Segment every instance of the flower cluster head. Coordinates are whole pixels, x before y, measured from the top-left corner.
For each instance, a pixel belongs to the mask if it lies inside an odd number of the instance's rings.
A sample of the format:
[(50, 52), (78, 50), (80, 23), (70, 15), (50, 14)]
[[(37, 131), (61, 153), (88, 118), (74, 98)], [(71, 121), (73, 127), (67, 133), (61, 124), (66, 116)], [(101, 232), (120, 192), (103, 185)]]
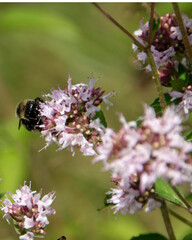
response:
[[(160, 17), (160, 20), (158, 28), (153, 37), (151, 45), (151, 51), (153, 55), (162, 85), (169, 85), (171, 78), (176, 70), (177, 70), (178, 62), (185, 59), (185, 55), (184, 54), (185, 50), (184, 45), (179, 27), (175, 15), (172, 13), (170, 13), (165, 16)], [(145, 46), (148, 44), (149, 32), (149, 22), (143, 25), (143, 21), (141, 21), (141, 29), (134, 32), (135, 35), (139, 42)], [(151, 71), (151, 66), (146, 64), (147, 56), (145, 52), (141, 51), (133, 44), (134, 51), (139, 50), (139, 52), (137, 55), (137, 59), (142, 62), (146, 71)], [(192, 19), (190, 19), (184, 15), (183, 18), (184, 25), (189, 38), (190, 42), (192, 46)]]
[(186, 86), (188, 87), (183, 87), (183, 92), (174, 91), (170, 92), (169, 91), (169, 95), (172, 97), (171, 101), (174, 101), (176, 99), (180, 99), (180, 101), (178, 105), (177, 106), (176, 111), (183, 111), (187, 116), (191, 111), (192, 113), (192, 86), (190, 85)]
[(46, 100), (45, 102), (40, 104), (40, 114), (42, 117), (43, 125), (41, 126), (42, 130), (41, 133), (47, 142), (46, 147), (50, 145), (53, 142), (58, 143), (59, 149), (63, 149), (67, 147), (74, 151), (73, 146), (79, 147), (81, 152), (85, 155), (94, 155), (95, 153), (94, 147), (100, 144), (101, 140), (101, 135), (103, 131), (104, 127), (99, 118), (96, 117), (96, 113), (100, 111), (99, 105), (104, 101), (108, 106), (113, 104), (107, 99), (114, 94), (112, 92), (107, 95), (102, 95), (105, 93), (99, 88), (94, 88), (94, 85), (97, 79), (91, 78), (88, 85), (83, 83), (72, 85), (72, 80), (69, 75), (68, 83), (68, 87), (63, 90), (59, 88), (58, 90), (52, 89), (51, 94), (44, 94), (43, 96)]
[(146, 211), (152, 210), (156, 207), (160, 206), (159, 202), (155, 200), (155, 183), (158, 178), (162, 178), (163, 180), (169, 182), (172, 186), (192, 181), (192, 167), (190, 164), (192, 161), (190, 154), (192, 151), (192, 143), (187, 141), (181, 136), (182, 126), (181, 128), (182, 119), (180, 115), (176, 114), (172, 107), (168, 107), (163, 114), (162, 117), (157, 117), (153, 108), (145, 106), (145, 115), (141, 118), (141, 122), (138, 127), (136, 121), (127, 122), (122, 115), (120, 118), (122, 125), (121, 129), (117, 132), (115, 132), (111, 129), (107, 128), (105, 133), (102, 138), (102, 144), (97, 148), (98, 154), (95, 158), (95, 161), (103, 161), (105, 170), (111, 170), (112, 174), (112, 181), (115, 182), (116, 188), (114, 188), (107, 194), (111, 194), (111, 198), (107, 202), (114, 204), (115, 213), (119, 211), (123, 214), (128, 213), (134, 213), (141, 210), (146, 205)]
[(9, 223), (9, 219), (12, 218), (15, 226), (18, 231), (21, 235), (18, 239), (25, 240), (32, 240), (36, 237), (43, 237), (46, 233), (44, 229), (49, 222), (47, 217), (51, 215), (51, 214), (55, 214), (55, 210), (51, 206), (51, 205), (55, 198), (54, 195), (56, 193), (52, 192), (41, 198), (41, 193), (37, 193), (31, 190), (31, 186), (23, 185), (20, 189), (16, 190), (16, 194), (10, 194), (13, 201), (11, 201), (6, 197), (1, 208), (5, 212), (4, 216)]

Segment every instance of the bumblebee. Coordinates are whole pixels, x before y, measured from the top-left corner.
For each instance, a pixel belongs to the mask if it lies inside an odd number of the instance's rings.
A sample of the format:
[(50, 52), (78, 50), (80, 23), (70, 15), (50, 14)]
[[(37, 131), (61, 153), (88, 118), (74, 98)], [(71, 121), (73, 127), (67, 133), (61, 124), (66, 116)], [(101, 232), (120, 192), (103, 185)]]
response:
[(62, 236), (58, 239), (56, 240), (66, 240), (66, 237)]
[(42, 123), (42, 118), (39, 113), (39, 103), (44, 101), (40, 98), (38, 96), (35, 100), (27, 99), (19, 103), (16, 110), (16, 114), (19, 119), (19, 124), (18, 128), (19, 130), (22, 124), (27, 130), (31, 131), (35, 130), (39, 130), (40, 132), (41, 128), (40, 126)]

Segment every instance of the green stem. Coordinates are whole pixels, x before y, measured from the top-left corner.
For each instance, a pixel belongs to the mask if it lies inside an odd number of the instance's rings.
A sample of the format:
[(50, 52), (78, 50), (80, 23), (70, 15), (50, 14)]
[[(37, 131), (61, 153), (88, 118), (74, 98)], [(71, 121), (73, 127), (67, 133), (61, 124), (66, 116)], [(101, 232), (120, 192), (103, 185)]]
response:
[(166, 106), (165, 100), (164, 98), (162, 86), (159, 78), (155, 62), (152, 54), (149, 48), (146, 53), (147, 53), (148, 59), (149, 62), (153, 73), (153, 75), (155, 82), (156, 86), (160, 101), (160, 103), (162, 111), (165, 110)]
[[(121, 25), (107, 12), (97, 3), (93, 3), (93, 5), (99, 9), (102, 13), (103, 14), (112, 22), (119, 28), (134, 41), (135, 44), (142, 50), (147, 53), (149, 62), (150, 63), (153, 74), (155, 81), (156, 86), (159, 97), (162, 110), (164, 110), (166, 106), (162, 88), (159, 77), (157, 71), (153, 56), (151, 52), (150, 53), (150, 48), (147, 48), (140, 43), (134, 36)], [(151, 22), (154, 12), (154, 6), (152, 3), (151, 8)], [(151, 35), (152, 30), (151, 28), (150, 35)], [(151, 25), (152, 27), (152, 24)]]
[[(151, 11), (151, 7), (150, 3), (146, 2), (143, 2), (142, 4), (150, 14)], [(154, 10), (154, 18), (156, 19), (160, 18), (159, 14), (157, 13), (155, 9)]]
[(149, 3), (150, 5), (150, 10), (151, 8), (150, 15), (149, 30), (148, 43), (148, 47), (150, 47), (152, 42), (152, 38), (151, 40), (152, 36), (153, 23), (154, 15), (154, 7), (155, 3)]
[(169, 215), (166, 203), (164, 202), (162, 202), (161, 208), (161, 212), (163, 217), (166, 229), (169, 236), (169, 239), (172, 240), (176, 240), (172, 226)]
[(107, 12), (97, 3), (91, 3), (100, 10), (105, 16), (119, 28), (127, 35), (130, 37), (128, 38), (131, 38), (138, 47), (144, 51), (145, 51), (145, 46), (142, 45), (133, 35), (120, 24)]
[(191, 227), (192, 227), (192, 222), (189, 221), (182, 216), (170, 209), (167, 211), (169, 211), (171, 215), (178, 219), (182, 222)]
[(155, 82), (159, 97), (162, 110), (164, 110), (166, 106), (166, 105), (163, 93), (162, 86), (160, 82), (160, 81), (156, 66), (153, 56), (150, 50), (151, 43), (152, 41), (151, 37), (152, 37), (153, 20), (154, 18), (154, 3), (150, 3), (150, 10), (151, 8), (150, 15), (149, 33), (148, 40), (148, 47), (147, 51), (148, 59), (152, 69), (154, 80), (155, 78)]
[(172, 3), (175, 13), (177, 20), (182, 36), (184, 45), (188, 54), (189, 58), (189, 59), (192, 65), (192, 50), (188, 37), (185, 26), (184, 25), (180, 10), (178, 4), (179, 3)]

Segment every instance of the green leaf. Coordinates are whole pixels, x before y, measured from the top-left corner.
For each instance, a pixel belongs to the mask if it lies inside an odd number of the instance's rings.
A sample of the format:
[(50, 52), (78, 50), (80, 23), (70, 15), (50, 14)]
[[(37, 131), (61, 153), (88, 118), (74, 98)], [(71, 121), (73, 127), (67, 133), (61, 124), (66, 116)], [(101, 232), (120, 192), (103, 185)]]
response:
[(186, 137), (187, 142), (188, 141), (192, 141), (192, 130)]
[(106, 121), (102, 110), (98, 111), (97, 111), (93, 119), (95, 119), (99, 118), (104, 127), (107, 128), (107, 122)]
[(0, 199), (6, 194), (4, 193), (0, 193)]
[(105, 195), (104, 202), (104, 206), (98, 209), (98, 211), (99, 211), (105, 208), (106, 207), (113, 205), (115, 205), (115, 204), (107, 202), (109, 201), (107, 200), (111, 199), (112, 195), (111, 193), (106, 193)]
[(192, 75), (187, 75), (189, 76), (189, 80), (188, 85), (192, 83)]
[(156, 19), (158, 20), (154, 19), (153, 20), (153, 24), (152, 31), (154, 32), (155, 30), (155, 33), (158, 29), (160, 24), (160, 18)]
[(178, 68), (179, 79), (186, 82), (186, 80), (188, 85), (188, 70), (187, 69), (183, 64), (179, 63)]
[(192, 233), (187, 235), (182, 239), (185, 240), (191, 240), (192, 238)]
[(189, 86), (188, 85), (189, 82), (190, 78), (189, 80), (189, 75), (188, 71), (185, 67), (185, 66), (180, 63), (179, 62), (178, 69), (178, 78), (176, 79), (171, 80), (170, 85), (171, 83), (172, 89), (172, 90), (181, 91), (183, 87)]
[(142, 234), (136, 237), (131, 238), (130, 240), (167, 240), (167, 238), (162, 235), (161, 235), (157, 233), (152, 233), (148, 234)]
[(159, 98), (156, 98), (150, 106), (153, 107), (156, 113), (161, 112), (161, 108)]
[(186, 200), (191, 200), (192, 198), (192, 193), (191, 192), (189, 193), (185, 196)]
[[(178, 204), (182, 205), (186, 206), (185, 205), (175, 192), (170, 185), (170, 184), (164, 181), (160, 178), (156, 181), (155, 186), (155, 191), (157, 194), (165, 199), (170, 200), (170, 201)], [(177, 190), (182, 194), (182, 193), (178, 187), (177, 186)]]
[(183, 82), (178, 79), (174, 79), (170, 81), (170, 82), (172, 89), (172, 90), (177, 91), (181, 91), (182, 87), (184, 86)]
[(18, 234), (22, 235), (26, 233), (26, 232), (21, 230), (18, 226), (18, 222), (17, 221), (13, 219), (14, 228), (17, 234)]
[[(151, 105), (151, 107), (153, 107), (156, 113), (160, 113), (161, 111), (161, 107), (159, 98), (156, 98)], [(167, 106), (168, 105), (173, 103), (171, 100), (172, 97), (167, 93), (164, 93), (164, 98)]]
[(106, 193), (105, 196), (104, 201), (104, 205), (107, 206), (112, 205), (116, 205), (112, 203), (110, 203), (108, 201), (110, 198), (111, 200), (112, 194), (110, 193)]
[(158, 30), (160, 23), (160, 18), (156, 19), (158, 20), (154, 19), (153, 20), (152, 32), (151, 37), (151, 42), (152, 42), (156, 32)]

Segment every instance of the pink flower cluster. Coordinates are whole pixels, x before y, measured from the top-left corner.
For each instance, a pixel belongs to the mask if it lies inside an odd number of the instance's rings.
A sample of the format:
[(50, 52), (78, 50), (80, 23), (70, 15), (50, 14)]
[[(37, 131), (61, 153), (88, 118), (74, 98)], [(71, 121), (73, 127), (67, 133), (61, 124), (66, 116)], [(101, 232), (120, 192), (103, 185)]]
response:
[(14, 221), (15, 227), (21, 235), (18, 239), (25, 240), (32, 240), (36, 237), (43, 237), (46, 233), (44, 229), (47, 224), (49, 224), (47, 217), (53, 214), (55, 214), (55, 210), (51, 206), (51, 205), (55, 198), (54, 195), (55, 193), (53, 192), (46, 195), (41, 199), (41, 193), (37, 193), (31, 190), (31, 186), (24, 185), (24, 186), (17, 190), (16, 189), (16, 194), (10, 194), (13, 201), (12, 202), (6, 197), (1, 208), (5, 213), (4, 216), (8, 222), (11, 217)]
[(72, 85), (71, 80), (72, 80), (69, 76), (68, 83), (68, 88), (61, 90), (62, 89), (55, 90), (53, 89), (51, 94), (44, 94), (43, 96), (46, 100), (45, 102), (40, 104), (40, 114), (42, 117), (43, 125), (41, 125), (42, 130), (41, 131), (42, 137), (44, 137), (47, 143), (45, 147), (49, 146), (53, 142), (59, 145), (59, 149), (63, 149), (67, 147), (74, 151), (74, 146), (80, 149), (80, 150), (85, 156), (90, 155), (94, 155), (95, 153), (94, 147), (101, 143), (101, 139), (100, 135), (102, 134), (104, 127), (101, 123), (99, 118), (94, 119), (96, 113), (100, 111), (99, 105), (104, 101), (108, 106), (113, 104), (107, 99), (115, 93), (111, 93), (103, 96), (104, 92), (99, 88), (94, 88), (95, 81), (97, 80), (92, 77), (88, 85), (83, 83)]
[(162, 117), (156, 117), (153, 107), (145, 107), (145, 115), (141, 119), (139, 127), (135, 121), (131, 122), (127, 122), (122, 115), (120, 118), (122, 125), (121, 129), (116, 133), (111, 129), (107, 128), (105, 133), (102, 138), (102, 144), (97, 148), (98, 154), (95, 158), (95, 161), (103, 161), (105, 170), (111, 170), (112, 174), (112, 180), (117, 186), (108, 193), (113, 195), (107, 202), (114, 204), (115, 213), (119, 211), (123, 214), (128, 213), (134, 213), (141, 210), (145, 204), (147, 212), (161, 205), (155, 199), (155, 192), (154, 185), (157, 179), (161, 178), (169, 182), (172, 186), (192, 181), (192, 167), (190, 164), (192, 161), (190, 154), (192, 151), (192, 143), (186, 141), (181, 135), (182, 128), (181, 126), (182, 120), (181, 116), (177, 115), (172, 107), (167, 108)]
[[(162, 85), (169, 85), (171, 78), (174, 74), (177, 69), (178, 64), (178, 60), (184, 62), (186, 59), (184, 53), (185, 50), (183, 42), (181, 33), (178, 26), (175, 15), (171, 13), (160, 18), (160, 23), (158, 28), (153, 38), (151, 46), (151, 51), (153, 55)], [(141, 29), (134, 32), (135, 35), (139, 42), (145, 46), (147, 44), (149, 35), (149, 21), (144, 26), (141, 20)], [(151, 71), (151, 66), (146, 64), (147, 60), (147, 56), (144, 51), (140, 51), (137, 46), (133, 44), (133, 51), (139, 50), (137, 56), (138, 61), (141, 61), (145, 67), (146, 71)], [(191, 44), (192, 46), (192, 19), (190, 19), (186, 16), (183, 16), (183, 21)]]

